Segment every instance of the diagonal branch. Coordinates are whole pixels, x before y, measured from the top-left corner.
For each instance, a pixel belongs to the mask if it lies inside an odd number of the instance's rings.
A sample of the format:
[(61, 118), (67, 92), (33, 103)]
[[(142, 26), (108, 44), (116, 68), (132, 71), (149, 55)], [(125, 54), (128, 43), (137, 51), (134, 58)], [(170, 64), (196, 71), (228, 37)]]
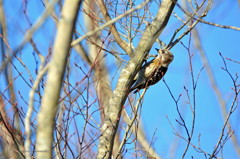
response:
[(48, 17), (52, 12), (54, 9), (54, 5), (60, 0), (52, 0), (46, 7), (46, 8), (43, 13), (33, 26), (27, 31), (22, 40), (20, 44), (13, 50), (12, 55), (7, 57), (2, 63), (0, 66), (0, 74), (6, 66), (13, 58), (13, 57), (17, 55), (20, 50), (24, 47), (26, 43), (30, 41), (33, 35), (42, 25)]
[(109, 101), (108, 109), (107, 111), (108, 117), (106, 117), (103, 125), (101, 129), (102, 135), (100, 138), (98, 150), (98, 154), (97, 158), (111, 158), (113, 145), (114, 143), (114, 138), (117, 131), (118, 126), (123, 105), (124, 104), (128, 94), (128, 89), (131, 85), (134, 77), (141, 66), (144, 59), (147, 55), (153, 44), (159, 36), (167, 24), (168, 21), (176, 2), (171, 0), (163, 1), (155, 18), (152, 23), (147, 26), (145, 31), (136, 49), (133, 57), (122, 71), (115, 90), (114, 89), (113, 94)]
[[(115, 25), (113, 23), (110, 27), (110, 32), (113, 34), (114, 38), (118, 44), (128, 55), (132, 55), (132, 51), (131, 47), (127, 44), (127, 42), (122, 39), (119, 34), (117, 30)], [(106, 6), (103, 1), (104, 0), (99, 0), (99, 6), (104, 17), (107, 22), (109, 22), (111, 19), (110, 15), (108, 13)], [(145, 4), (147, 4), (146, 2)]]
[(91, 36), (95, 34), (99, 31), (103, 30), (106, 27), (113, 24), (114, 23), (120, 19), (135, 11), (136, 10), (140, 9), (147, 4), (150, 0), (148, 0), (144, 2), (134, 8), (131, 9), (127, 11), (123, 14), (122, 14), (119, 16), (107, 22), (101, 26), (92, 31), (87, 33), (81, 37), (73, 41), (72, 41), (71, 45), (72, 47), (76, 45), (86, 38)]

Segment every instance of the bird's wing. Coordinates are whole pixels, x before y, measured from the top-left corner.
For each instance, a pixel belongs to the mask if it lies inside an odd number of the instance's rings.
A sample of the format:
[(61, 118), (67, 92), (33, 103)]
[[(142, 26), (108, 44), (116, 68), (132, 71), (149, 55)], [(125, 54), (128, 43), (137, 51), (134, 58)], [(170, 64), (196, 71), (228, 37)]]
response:
[(152, 63), (147, 67), (146, 68), (144, 72), (144, 75), (145, 77), (149, 77), (154, 74), (154, 72), (157, 70), (155, 69), (159, 66), (157, 66)]
[(145, 63), (141, 68), (136, 75), (135, 74), (134, 81), (135, 81), (140, 77), (138, 76), (142, 76), (145, 71), (143, 71), (147, 69), (146, 68), (151, 64), (153, 60), (150, 61)]
[(159, 60), (155, 59), (151, 61), (149, 65), (148, 63), (148, 65), (145, 69), (144, 75), (146, 76), (144, 77), (151, 77), (158, 69), (159, 68), (161, 67), (161, 60)]

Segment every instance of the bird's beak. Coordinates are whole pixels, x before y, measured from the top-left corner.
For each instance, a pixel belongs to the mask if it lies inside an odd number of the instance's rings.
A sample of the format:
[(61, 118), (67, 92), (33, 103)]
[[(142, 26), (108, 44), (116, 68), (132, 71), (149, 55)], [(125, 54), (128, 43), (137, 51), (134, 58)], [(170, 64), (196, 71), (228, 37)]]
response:
[(158, 52), (160, 50), (156, 48), (155, 48)]

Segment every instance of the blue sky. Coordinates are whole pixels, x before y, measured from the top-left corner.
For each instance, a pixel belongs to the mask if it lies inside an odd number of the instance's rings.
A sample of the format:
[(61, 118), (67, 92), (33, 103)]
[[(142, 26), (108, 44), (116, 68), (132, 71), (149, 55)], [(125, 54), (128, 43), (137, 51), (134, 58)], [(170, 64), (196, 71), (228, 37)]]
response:
[[(175, 121), (175, 119), (179, 119), (174, 102), (171, 98), (163, 82), (158, 82), (160, 83), (150, 88), (145, 96), (142, 113), (143, 123), (149, 135), (153, 133), (157, 127), (155, 147), (162, 156), (167, 158), (173, 152), (169, 152), (169, 147), (165, 145), (175, 144), (176, 137), (174, 137), (172, 129), (166, 117), (166, 115), (177, 129), (179, 126)], [(202, 45), (214, 73), (215, 78), (219, 87), (223, 94), (224, 98), (228, 104), (231, 104), (233, 93), (231, 89), (232, 85), (226, 72), (221, 69), (224, 65), (219, 53), (220, 51), (223, 56), (239, 61), (239, 39), (240, 31), (218, 28), (204, 24), (200, 24), (197, 26), (200, 36)], [(204, 69), (200, 76), (196, 92), (196, 129), (194, 135), (194, 143), (197, 144), (197, 138), (200, 133), (201, 135), (201, 145), (204, 150), (208, 152), (212, 151), (219, 137), (223, 122), (219, 105), (217, 101), (216, 96), (212, 89), (206, 73), (206, 69)], [(179, 42), (172, 50), (175, 57), (173, 62), (170, 66), (167, 74), (165, 78), (172, 91), (176, 98), (177, 98), (179, 94), (183, 94), (179, 103), (181, 112), (184, 114), (189, 127), (191, 126), (191, 114), (189, 106), (186, 102), (186, 93), (182, 86), (186, 86), (190, 93), (192, 92), (191, 79), (188, 62), (188, 56), (187, 52)], [(239, 10), (239, 6), (236, 1), (227, 1), (213, 8), (205, 19), (207, 21), (218, 23), (224, 25), (240, 26)], [(204, 64), (202, 64), (199, 55), (198, 50), (194, 48), (194, 45), (191, 45), (191, 53), (193, 53), (193, 65), (195, 78)], [(231, 141), (228, 141), (224, 150), (225, 158), (238, 158), (231, 146)], [(226, 61), (230, 72), (234, 75), (239, 72), (239, 64), (228, 61)], [(239, 115), (239, 108), (235, 111), (231, 121), (235, 129), (239, 129), (237, 116)], [(192, 154), (196, 158), (202, 158), (203, 156), (191, 148), (186, 158), (190, 158)], [(179, 148), (176, 155), (178, 159), (181, 155), (186, 143), (180, 142)], [(167, 32), (174, 28), (168, 25), (161, 37), (168, 38)], [(187, 44), (189, 36), (186, 36), (182, 41)], [(230, 11), (226, 12), (230, 7)], [(238, 135), (239, 131), (235, 131)]]
[[(162, 81), (148, 89), (143, 102), (141, 114), (144, 128), (146, 131), (147, 137), (150, 141), (155, 131), (154, 141), (153, 146), (160, 155), (164, 158), (169, 158), (172, 153), (169, 148), (173, 145), (178, 145), (175, 158), (180, 158), (185, 147), (186, 143), (174, 135), (170, 124), (168, 118), (174, 127), (185, 137), (186, 134), (176, 122), (175, 119), (179, 119), (174, 102), (171, 98), (165, 85)], [(230, 105), (233, 99), (232, 84), (226, 72), (221, 69), (224, 65), (219, 52), (225, 57), (240, 61), (239, 52), (239, 43), (240, 31), (228, 29), (219, 28), (200, 23), (196, 26), (199, 32), (202, 45), (214, 74), (217, 83), (226, 101)], [(205, 69), (202, 70), (196, 92), (196, 127), (195, 129), (193, 143), (197, 145), (197, 137), (201, 133), (201, 146), (207, 152), (211, 152), (216, 144), (223, 124), (220, 107), (215, 94), (212, 89)], [(176, 99), (181, 93), (182, 96), (179, 102), (179, 107), (186, 121), (188, 127), (191, 127), (191, 121), (192, 117), (189, 105), (186, 103), (187, 99), (186, 93), (184, 90), (184, 85), (189, 91), (190, 97), (192, 102), (192, 90), (188, 56), (186, 49), (179, 43), (171, 49), (175, 57), (165, 77), (166, 81)], [(11, 48), (14, 49), (20, 42), (26, 30), (30, 28), (30, 25), (34, 23), (42, 12), (44, 8), (40, 2), (32, 1), (28, 1), (27, 8), (27, 14), (31, 23), (29, 25), (22, 11), (25, 5), (20, 1), (4, 1), (4, 5), (6, 13), (8, 29), (8, 37)], [(223, 25), (240, 26), (240, 9), (237, 1), (230, 1), (224, 2), (220, 1), (216, 1), (208, 15), (204, 20), (221, 24)], [(55, 25), (52, 19), (48, 18), (41, 28), (34, 34), (34, 39), (37, 43), (37, 46), (43, 55), (47, 55), (53, 46), (55, 33), (56, 33)], [(36, 77), (35, 70), (39, 65), (33, 56), (34, 52), (31, 46), (28, 43), (21, 52), (19, 56), (24, 62), (34, 78)], [(27, 108), (24, 100), (28, 101), (28, 94), (30, 89), (22, 79), (18, 77), (15, 82), (15, 91), (20, 93), (22, 97), (17, 93), (19, 104), (25, 111)], [(176, 18), (172, 17), (170, 21), (160, 37), (167, 44), (175, 29), (181, 24), (176, 22)], [(198, 50), (194, 48), (193, 37), (190, 51), (193, 55), (193, 67), (195, 79), (200, 69), (205, 65), (201, 62)], [(226, 144), (223, 153), (225, 158), (238, 158), (232, 147), (230, 139)], [(238, 117), (240, 112), (238, 106), (231, 119), (231, 123), (239, 138), (239, 121)], [(239, 64), (226, 60), (229, 70), (233, 75), (240, 73)], [(29, 76), (26, 69), (15, 59), (14, 63), (25, 79), (29, 82)], [(82, 78), (83, 74), (77, 69), (73, 67), (71, 80), (73, 83), (77, 81), (76, 78)], [(79, 64), (87, 71), (88, 67), (84, 65), (78, 55), (73, 53), (71, 60)], [(190, 147), (186, 158), (193, 156), (196, 158), (202, 158), (203, 156)], [(111, 55), (106, 57), (108, 66), (112, 66), (114, 61)], [(156, 54), (155, 47), (160, 47), (155, 43), (149, 54)], [(186, 46), (190, 35), (187, 35), (182, 41)], [(111, 67), (110, 71), (112, 78), (117, 71)], [(0, 86), (1, 93), (5, 89), (6, 85), (2, 84)], [(113, 78), (116, 79), (110, 84), (115, 88), (117, 78)], [(138, 39), (137, 38), (133, 44), (136, 48)], [(14, 77), (19, 75), (14, 69)], [(38, 109), (39, 103), (35, 102), (36, 109)], [(0, 80), (3, 81), (1, 75)], [(36, 56), (38, 62), (40, 61)], [(94, 101), (94, 98), (90, 100)]]

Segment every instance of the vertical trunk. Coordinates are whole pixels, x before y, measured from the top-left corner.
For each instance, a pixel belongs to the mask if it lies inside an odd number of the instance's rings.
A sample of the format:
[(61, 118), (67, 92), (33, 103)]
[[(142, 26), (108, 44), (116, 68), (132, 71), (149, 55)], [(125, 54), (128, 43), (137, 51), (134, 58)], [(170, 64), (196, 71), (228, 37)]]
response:
[(53, 135), (53, 131), (55, 120), (55, 116), (58, 109), (58, 101), (60, 94), (62, 82), (68, 57), (72, 39), (72, 36), (80, 5), (81, 0), (66, 0), (62, 11), (62, 15), (60, 20), (58, 24), (58, 30), (55, 41), (54, 45), (53, 54), (52, 60), (49, 67), (48, 77), (44, 95), (38, 117), (37, 140), (36, 144), (37, 158), (41, 159), (46, 158), (52, 158), (52, 149)]

